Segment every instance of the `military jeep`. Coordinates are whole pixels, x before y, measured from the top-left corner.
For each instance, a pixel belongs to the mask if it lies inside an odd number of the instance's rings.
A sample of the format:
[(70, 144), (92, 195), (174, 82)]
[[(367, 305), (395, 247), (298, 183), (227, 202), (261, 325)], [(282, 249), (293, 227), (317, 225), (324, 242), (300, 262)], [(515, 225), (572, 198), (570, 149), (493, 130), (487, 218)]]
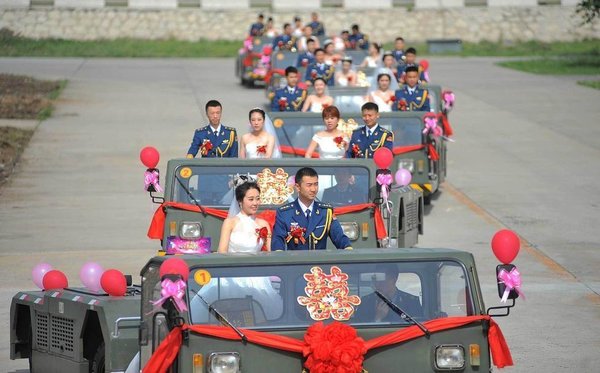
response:
[[(298, 169), (309, 166), (314, 168), (319, 175), (319, 199), (331, 204), (345, 233), (350, 239), (353, 247), (412, 247), (417, 243), (419, 234), (423, 234), (423, 194), (409, 187), (391, 188), (387, 202), (383, 200), (376, 178), (378, 171), (373, 161), (366, 159), (316, 160), (301, 158), (263, 159), (175, 159), (169, 161), (165, 178), (164, 200), (156, 214), (164, 215), (164, 224), (152, 227), (153, 237), (162, 239), (162, 248), (169, 253), (185, 253), (196, 248), (203, 248), (206, 252), (216, 251), (222, 222), (233, 199), (232, 180), (236, 174), (255, 176), (261, 189), (262, 206), (258, 213), (274, 214), (276, 207), (296, 199), (293, 179)], [(353, 186), (350, 193), (327, 193), (343, 176)], [(343, 212), (350, 206), (362, 207), (355, 211)], [(328, 200), (322, 199), (329, 194)]]

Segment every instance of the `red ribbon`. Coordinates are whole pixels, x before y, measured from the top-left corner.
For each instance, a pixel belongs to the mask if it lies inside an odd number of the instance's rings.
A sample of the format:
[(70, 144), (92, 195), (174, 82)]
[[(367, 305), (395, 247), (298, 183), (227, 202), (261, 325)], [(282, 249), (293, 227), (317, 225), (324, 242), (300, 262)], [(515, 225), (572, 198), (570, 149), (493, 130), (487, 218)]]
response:
[[(165, 373), (176, 358), (182, 343), (182, 331), (189, 330), (197, 334), (231, 340), (241, 340), (240, 336), (231, 328), (224, 326), (202, 325), (191, 325), (185, 324), (180, 327), (175, 327), (160, 344), (142, 371), (144, 373)], [(478, 316), (451, 317), (434, 319), (423, 323), (426, 328), (432, 333), (458, 328), (474, 323), (483, 322), (489, 322), (488, 337), (492, 357), (494, 365), (500, 368), (513, 365), (511, 353), (499, 326), (489, 315), (476, 315)], [(272, 333), (241, 329), (247, 338), (248, 342), (265, 347), (302, 354), (306, 351), (308, 347), (305, 341)], [(423, 331), (414, 325), (365, 341), (365, 346), (367, 351), (408, 341), (424, 336)]]
[[(163, 239), (164, 226), (166, 217), (165, 208), (172, 208), (200, 213), (202, 210), (198, 206), (194, 205), (175, 202), (165, 202), (156, 209), (148, 230), (147, 235), (150, 239)], [(340, 207), (334, 209), (334, 214), (340, 215), (370, 209), (374, 209), (374, 215), (376, 234), (378, 239), (384, 239), (387, 235), (385, 225), (380, 210), (379, 205), (372, 203), (366, 203), (364, 204), (352, 205)], [(265, 210), (256, 216), (267, 221), (273, 230), (276, 215), (275, 211), (271, 210)], [(203, 207), (203, 212), (212, 216), (223, 219), (227, 218), (228, 212), (224, 210), (214, 209), (216, 208)]]
[[(298, 148), (293, 147), (285, 145), (280, 145), (280, 149), (283, 154), (290, 154), (299, 156), (304, 157), (306, 153), (306, 149)], [(319, 158), (319, 154), (317, 152), (313, 152), (312, 157), (313, 158)]]
[(439, 160), (439, 155), (437, 151), (433, 145), (431, 144), (427, 144), (427, 148), (430, 160), (437, 161)]

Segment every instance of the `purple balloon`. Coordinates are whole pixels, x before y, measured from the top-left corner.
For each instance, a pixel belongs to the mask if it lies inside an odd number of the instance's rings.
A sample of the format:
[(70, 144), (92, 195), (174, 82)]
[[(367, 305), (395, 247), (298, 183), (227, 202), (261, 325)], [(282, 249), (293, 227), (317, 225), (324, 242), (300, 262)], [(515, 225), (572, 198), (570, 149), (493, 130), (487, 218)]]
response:
[(86, 262), (82, 267), (79, 274), (81, 281), (85, 287), (94, 292), (98, 292), (102, 289), (100, 280), (104, 271), (104, 269), (98, 263), (92, 262)]
[(53, 268), (50, 264), (46, 263), (40, 263), (35, 266), (32, 271), (32, 279), (34, 283), (38, 288), (43, 289), (44, 289), (43, 283), (43, 279), (45, 274), (53, 269)]
[(398, 185), (403, 186), (409, 185), (412, 179), (412, 175), (411, 175), (410, 171), (409, 171), (405, 169), (401, 168), (396, 171), (395, 176), (395, 180)]

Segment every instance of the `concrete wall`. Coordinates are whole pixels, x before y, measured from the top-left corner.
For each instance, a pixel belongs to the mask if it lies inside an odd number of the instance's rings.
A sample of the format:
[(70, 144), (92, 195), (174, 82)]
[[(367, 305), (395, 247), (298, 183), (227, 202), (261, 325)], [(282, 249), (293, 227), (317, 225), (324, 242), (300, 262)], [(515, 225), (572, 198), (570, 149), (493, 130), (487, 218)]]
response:
[[(574, 16), (574, 7), (558, 6), (538, 6), (534, 7), (478, 7), (435, 9), (419, 9), (409, 10), (405, 8), (345, 10), (335, 9), (320, 9), (320, 18), (325, 23), (328, 33), (337, 33), (355, 23), (361, 24), (361, 28), (371, 39), (384, 42), (393, 40), (397, 36), (403, 36), (408, 42), (421, 42), (431, 38), (457, 38), (473, 42), (484, 40), (496, 41), (539, 40), (543, 41), (578, 40), (585, 38), (600, 38), (600, 25), (581, 27), (579, 17)], [(88, 40), (125, 37), (151, 39), (164, 39), (197, 40), (201, 38), (240, 40), (244, 38), (259, 9), (245, 10), (211, 10), (195, 8), (164, 9), (160, 10), (150, 9), (136, 10), (124, 8), (78, 9), (50, 8), (15, 9), (0, 9), (0, 28), (6, 27), (26, 37), (39, 38), (58, 38)], [(266, 16), (272, 15), (278, 28), (285, 22), (291, 22), (295, 15), (300, 15), (304, 21), (310, 19), (310, 11), (277, 11), (272, 14), (263, 9)]]

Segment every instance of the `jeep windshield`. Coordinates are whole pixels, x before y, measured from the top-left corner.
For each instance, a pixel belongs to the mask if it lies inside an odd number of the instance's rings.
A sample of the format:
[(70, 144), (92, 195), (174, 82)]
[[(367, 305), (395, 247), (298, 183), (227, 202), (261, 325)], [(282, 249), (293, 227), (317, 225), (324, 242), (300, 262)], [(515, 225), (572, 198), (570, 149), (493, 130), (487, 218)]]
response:
[[(322, 130), (324, 126), (321, 114), (303, 113), (271, 113), (273, 122), (276, 128), (276, 132), (284, 153), (290, 153), (290, 150), (306, 149), (310, 143), (314, 134)], [(422, 144), (422, 134), (423, 126), (422, 117), (423, 113), (380, 113), (379, 125), (393, 132), (394, 134), (394, 147), (417, 145)], [(360, 114), (351, 114), (348, 116), (343, 115), (342, 121), (338, 127), (341, 130), (350, 134), (352, 130), (360, 127), (364, 125)]]
[[(271, 266), (198, 268), (191, 272), (189, 283), (190, 317), (193, 324), (221, 324), (216, 317), (200, 299), (202, 297), (233, 324), (240, 327), (262, 329), (276, 329), (305, 328), (317, 320), (331, 321), (334, 315), (341, 321), (363, 327), (395, 325), (408, 325), (409, 323), (378, 298), (373, 290), (378, 290), (404, 311), (420, 322), (442, 317), (473, 315), (471, 293), (464, 267), (456, 261), (414, 261), (408, 262), (364, 263), (328, 264), (296, 264)], [(316, 276), (312, 283), (306, 279), (311, 275)]]
[[(204, 164), (200, 166), (187, 165), (179, 167), (175, 172), (175, 178), (172, 200), (177, 202), (188, 203), (193, 203), (185, 188), (187, 188), (196, 201), (202, 205), (220, 207), (229, 207), (233, 198), (232, 181), (236, 174), (249, 175), (256, 179), (261, 189), (261, 199), (263, 205), (279, 205), (293, 201), (296, 197), (294, 175), (301, 166), (270, 167), (260, 166), (246, 166), (242, 164), (228, 167), (217, 164), (213, 165)], [(368, 202), (371, 182), (368, 167), (346, 165), (342, 167), (320, 166), (313, 166), (319, 175), (319, 188), (318, 199), (336, 206), (343, 204), (358, 204)]]

